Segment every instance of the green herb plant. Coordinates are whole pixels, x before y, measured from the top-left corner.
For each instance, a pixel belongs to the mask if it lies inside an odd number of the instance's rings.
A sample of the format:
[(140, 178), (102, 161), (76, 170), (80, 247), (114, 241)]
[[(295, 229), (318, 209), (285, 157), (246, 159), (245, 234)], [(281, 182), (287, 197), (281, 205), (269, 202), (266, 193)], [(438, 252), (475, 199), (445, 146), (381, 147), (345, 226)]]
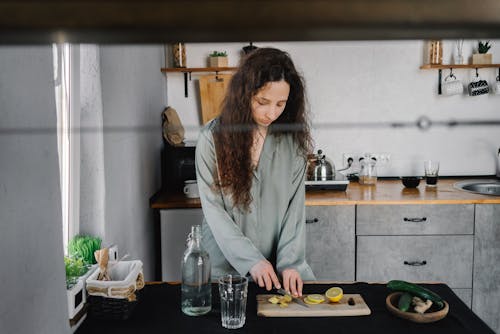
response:
[(70, 257), (79, 258), (83, 260), (84, 264), (91, 265), (97, 263), (94, 257), (94, 251), (101, 249), (101, 239), (97, 237), (88, 236), (84, 235), (79, 235), (74, 237), (69, 241), (68, 246), (68, 252)]
[(66, 286), (69, 290), (77, 281), (79, 277), (85, 274), (89, 270), (88, 265), (85, 264), (82, 258), (78, 258), (65, 256), (64, 258), (66, 275)]
[(221, 51), (214, 51), (208, 56), (213, 57), (227, 57), (227, 52), (225, 51), (219, 52)]
[(478, 53), (482, 54), (486, 54), (491, 47), (492, 46), (489, 41), (485, 43), (484, 43), (481, 41), (479, 41), (478, 44)]

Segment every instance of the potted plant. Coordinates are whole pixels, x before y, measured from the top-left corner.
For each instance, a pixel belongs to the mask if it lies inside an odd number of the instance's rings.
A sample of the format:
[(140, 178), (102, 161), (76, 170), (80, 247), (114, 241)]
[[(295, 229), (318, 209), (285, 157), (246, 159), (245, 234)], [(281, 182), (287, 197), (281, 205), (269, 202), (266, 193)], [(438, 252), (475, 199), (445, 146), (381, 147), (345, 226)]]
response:
[(66, 282), (68, 305), (68, 309), (69, 319), (73, 319), (83, 307), (85, 303), (86, 299), (86, 294), (84, 290), (84, 281), (81, 277), (88, 272), (89, 268), (84, 262), (82, 258), (79, 258), (66, 256), (64, 257), (66, 276)]
[(64, 257), (66, 276), (66, 280), (68, 307), (69, 319), (74, 319), (82, 309), (87, 300), (86, 285), (86, 280), (94, 270), (96, 261), (93, 253), (101, 247), (101, 239), (97, 237), (79, 235), (72, 238), (68, 244), (68, 254), (70, 255)]
[(474, 53), (473, 56), (472, 63), (475, 64), (491, 64), (492, 62), (492, 54), (486, 52), (491, 48), (491, 46), (490, 42), (482, 43), (484, 42), (480, 41), (478, 43), (478, 53)]
[(227, 67), (228, 65), (228, 61), (227, 52), (225, 51), (222, 52), (218, 51), (213, 51), (209, 56), (209, 66), (212, 67)]
[(82, 258), (85, 264), (90, 265), (97, 263), (94, 257), (94, 251), (101, 249), (101, 238), (84, 235), (77, 235), (70, 240), (68, 244), (68, 252), (71, 257), (77, 257)]

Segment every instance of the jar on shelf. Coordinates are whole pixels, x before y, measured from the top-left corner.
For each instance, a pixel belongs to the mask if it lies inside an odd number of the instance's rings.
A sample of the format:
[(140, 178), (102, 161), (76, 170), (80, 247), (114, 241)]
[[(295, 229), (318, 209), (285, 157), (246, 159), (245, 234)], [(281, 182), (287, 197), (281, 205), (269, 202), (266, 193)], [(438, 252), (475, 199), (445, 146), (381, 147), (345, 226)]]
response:
[(173, 66), (175, 67), (182, 68), (186, 67), (186, 51), (185, 44), (180, 42), (179, 43), (175, 43), (172, 45), (173, 61)]
[(441, 40), (431, 40), (428, 45), (429, 51), (429, 63), (433, 65), (437, 65), (442, 64), (443, 52), (443, 48), (442, 44), (443, 44)]

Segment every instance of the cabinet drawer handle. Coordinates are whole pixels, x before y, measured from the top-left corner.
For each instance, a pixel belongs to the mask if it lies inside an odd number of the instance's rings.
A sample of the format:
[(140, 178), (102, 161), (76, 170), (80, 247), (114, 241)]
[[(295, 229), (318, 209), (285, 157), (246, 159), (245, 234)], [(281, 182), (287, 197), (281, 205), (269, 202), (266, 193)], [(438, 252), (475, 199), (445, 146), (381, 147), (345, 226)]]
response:
[(306, 219), (306, 224), (309, 224), (316, 223), (320, 220), (317, 218), (313, 218), (315, 219)]
[(405, 217), (404, 220), (406, 222), (424, 222), (428, 219), (426, 217), (418, 218), (409, 218)]
[(427, 264), (428, 263), (424, 260), (425, 261), (404, 261), (405, 266), (406, 265), (413, 266), (422, 266)]

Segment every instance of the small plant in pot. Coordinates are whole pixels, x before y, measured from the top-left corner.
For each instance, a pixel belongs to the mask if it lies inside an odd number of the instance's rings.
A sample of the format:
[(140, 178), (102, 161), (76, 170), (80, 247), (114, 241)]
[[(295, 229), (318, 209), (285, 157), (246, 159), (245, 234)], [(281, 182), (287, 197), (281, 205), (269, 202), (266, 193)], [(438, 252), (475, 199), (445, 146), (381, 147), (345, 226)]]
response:
[(77, 282), (79, 278), (87, 272), (89, 268), (84, 262), (82, 258), (80, 258), (65, 256), (64, 259), (65, 264), (66, 280), (66, 285), (67, 289), (71, 289)]
[(76, 318), (77, 314), (82, 310), (84, 305), (86, 302), (86, 280), (96, 267), (92, 268), (96, 261), (93, 253), (101, 247), (101, 239), (97, 237), (79, 235), (72, 238), (68, 244), (68, 256), (64, 257), (66, 277), (66, 282), (69, 318), (71, 319)]
[(227, 52), (225, 51), (219, 52), (221, 51), (213, 51), (209, 56), (209, 66), (212, 67), (227, 67), (228, 65), (228, 61)]
[(479, 41), (478, 44), (478, 53), (474, 53), (473, 56), (472, 63), (475, 64), (491, 64), (492, 62), (492, 54), (488, 52), (492, 45), (491, 45), (489, 41), (485, 42)]
[(73, 319), (82, 309), (86, 301), (85, 283), (82, 277), (87, 273), (89, 269), (82, 258), (78, 257), (65, 256), (64, 258), (66, 277), (67, 298), (69, 319)]

